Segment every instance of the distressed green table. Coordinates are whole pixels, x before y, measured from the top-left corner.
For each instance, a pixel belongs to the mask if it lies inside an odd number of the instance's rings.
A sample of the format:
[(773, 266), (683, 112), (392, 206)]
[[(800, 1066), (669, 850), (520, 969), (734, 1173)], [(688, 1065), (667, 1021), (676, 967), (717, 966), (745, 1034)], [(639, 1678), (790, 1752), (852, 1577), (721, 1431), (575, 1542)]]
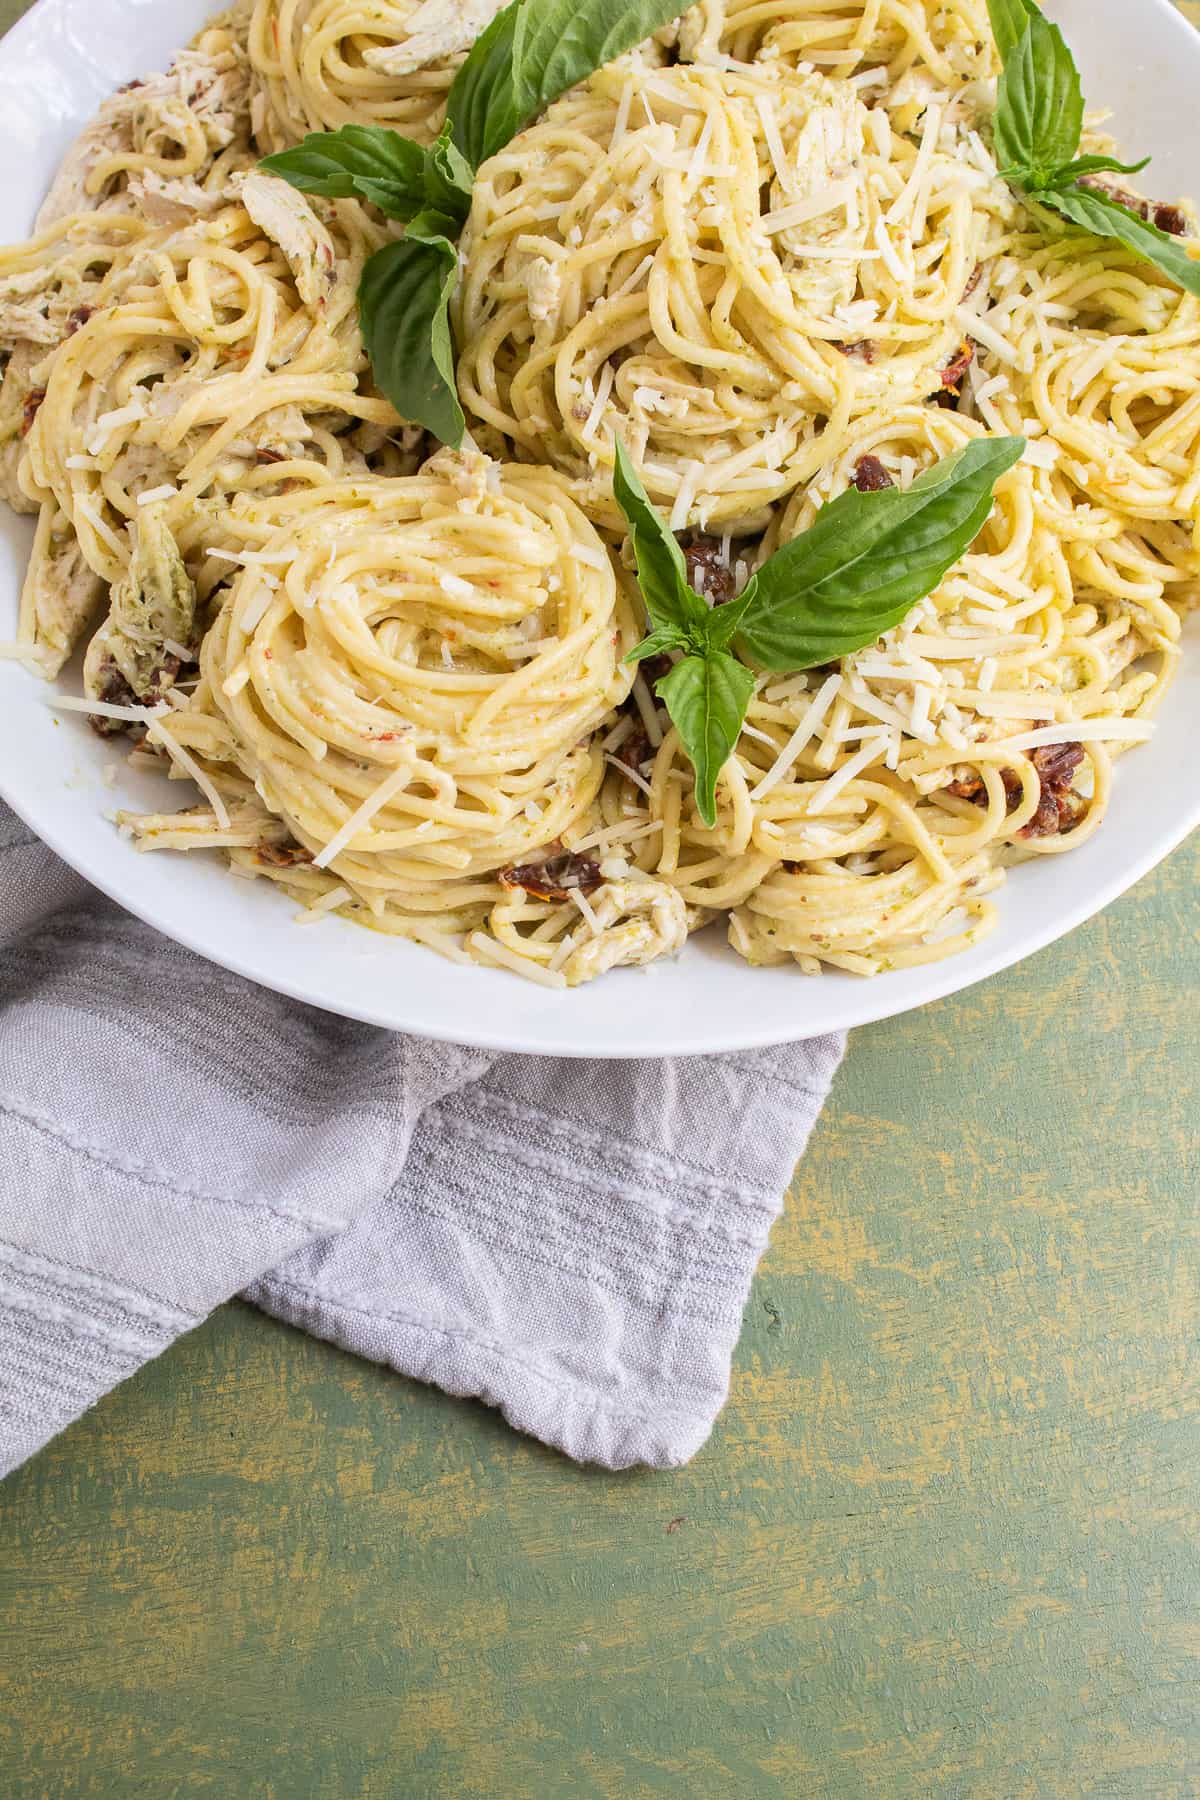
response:
[(752, 1297), (728, 1407), (707, 1450), (683, 1473), (612, 1476), (577, 1469), (510, 1432), (485, 1409), (448, 1400), (231, 1305), (0, 1486), (0, 1795), (4, 1800), (192, 1796), (266, 1800), (516, 1800), (846, 1796), (1182, 1800), (1200, 1793), (1200, 1237), (1197, 1219), (1200, 1076), (1200, 843), (1192, 844), (1105, 916), (1028, 965), (954, 1001), (857, 1034)]

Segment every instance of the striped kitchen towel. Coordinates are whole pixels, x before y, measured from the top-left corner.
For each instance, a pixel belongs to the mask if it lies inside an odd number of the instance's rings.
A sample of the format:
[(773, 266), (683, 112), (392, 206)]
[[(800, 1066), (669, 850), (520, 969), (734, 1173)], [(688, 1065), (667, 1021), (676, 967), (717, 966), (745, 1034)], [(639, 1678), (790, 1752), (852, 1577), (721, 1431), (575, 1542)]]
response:
[(252, 985), (176, 946), (95, 893), (0, 805), (0, 1474), (16, 1466), (117, 1383), (237, 1293), (289, 1322), (406, 1375), (497, 1405), (512, 1424), (575, 1457), (612, 1467), (683, 1464), (703, 1445), (722, 1406), (750, 1280), (843, 1048), (834, 1037), (749, 1054), (608, 1063), (497, 1055), (397, 1035), (322, 1013)]

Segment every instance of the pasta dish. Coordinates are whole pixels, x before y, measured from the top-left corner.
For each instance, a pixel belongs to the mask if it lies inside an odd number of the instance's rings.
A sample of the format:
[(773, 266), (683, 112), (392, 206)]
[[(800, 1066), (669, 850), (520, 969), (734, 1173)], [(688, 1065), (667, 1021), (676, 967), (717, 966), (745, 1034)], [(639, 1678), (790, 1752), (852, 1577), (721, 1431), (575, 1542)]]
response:
[[(559, 988), (679, 952), (693, 931), (716, 928), (747, 962), (868, 975), (951, 956), (991, 929), (1008, 868), (1069, 853), (1103, 826), (1117, 758), (1150, 736), (1200, 584), (1200, 280), (1186, 284), (1194, 222), (1184, 204), (1143, 199), (1091, 112), (1060, 176), (1013, 168), (997, 109), (1015, 105), (1017, 54), (996, 22), (1037, 13), (1021, 0), (703, 0), (568, 85), (467, 173), (462, 215), (388, 212), (381, 186), (334, 194), (280, 174), (301, 142), (364, 146), (395, 132), (433, 169), (456, 76), (505, 24), (496, 0), (255, 0), (215, 19), (173, 63), (112, 95), (68, 154), (26, 241), (0, 252), (0, 491), (37, 526), (13, 641), (5, 647), (134, 761), (181, 784), (179, 808), (114, 817), (141, 850), (219, 852), (237, 876), (276, 883), (305, 921), (331, 914)], [(944, 572), (844, 653), (765, 657), (749, 611), (706, 646), (705, 632), (798, 556), (823, 517), (871, 520), (998, 441), (1015, 444)], [(438, 441), (424, 412), (400, 407), (367, 298), (393, 247), (447, 238), (448, 402), (465, 422), (460, 442)], [(677, 665), (706, 657), (742, 689), (704, 791)], [(670, 637), (647, 579), (651, 513), (701, 609)], [(1090, 226), (1091, 206), (1109, 206), (1125, 236)], [(639, 541), (622, 468), (646, 504)], [(1124, 221), (1140, 222), (1160, 261), (1141, 254)]]

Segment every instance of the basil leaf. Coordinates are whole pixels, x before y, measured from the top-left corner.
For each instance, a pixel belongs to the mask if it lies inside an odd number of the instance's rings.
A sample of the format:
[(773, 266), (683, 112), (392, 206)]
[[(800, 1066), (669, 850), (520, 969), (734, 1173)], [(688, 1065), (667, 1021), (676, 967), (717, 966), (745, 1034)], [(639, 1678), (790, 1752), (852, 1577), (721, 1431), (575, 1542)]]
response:
[(457, 398), (448, 305), (457, 279), (457, 253), (452, 242), (429, 228), (435, 221), (430, 217), (402, 240), (385, 245), (369, 259), (363, 271), (358, 291), (359, 317), (364, 343), (377, 383), (404, 419), (421, 423), (447, 445), (460, 446), (466, 422)]
[(505, 146), (532, 117), (569, 89), (677, 17), (682, 9), (679, 0), (513, 0), (475, 43), (456, 76), (448, 96), (447, 117), (454, 142), (475, 170)]
[(1117, 240), (1140, 257), (1156, 266), (1179, 286), (1194, 295), (1200, 296), (1200, 263), (1189, 254), (1184, 241), (1164, 232), (1109, 196), (1093, 190), (1075, 187), (1060, 191), (1047, 191), (1036, 195), (1038, 201), (1097, 236)]
[(715, 787), (717, 779), (738, 739), (755, 682), (754, 674), (734, 657), (722, 651), (688, 655), (656, 683), (656, 692), (661, 696), (695, 770), (695, 793), (697, 810), (705, 826), (712, 827), (716, 821)]
[(686, 11), (690, 0), (535, 0), (526, 0), (517, 13), (513, 63), (517, 106), (523, 124), (571, 87), (639, 43)]
[(427, 150), (388, 128), (348, 125), (335, 132), (309, 134), (298, 147), (263, 159), (260, 166), (301, 191), (336, 198), (352, 197), (374, 204), (389, 217), (408, 221), (430, 207), (452, 221), (455, 232), (462, 228), (470, 208), (473, 172), (444, 129), (434, 146)]
[(424, 187), (428, 205), (453, 219), (457, 230), (461, 230), (470, 212), (474, 174), (473, 169), (451, 138), (449, 125), (444, 125), (434, 145), (426, 154), (424, 173)]
[(336, 131), (309, 134), (294, 148), (263, 158), (259, 166), (301, 191), (333, 198), (362, 198), (380, 207), (388, 216), (408, 220), (427, 203), (425, 180), (426, 154), (421, 147), (388, 128), (347, 124)]
[(1085, 155), (1066, 164), (1054, 171), (1053, 179), (1044, 185), (1048, 188), (1061, 188), (1069, 186), (1082, 176), (1103, 172), (1113, 172), (1125, 174), (1136, 174), (1145, 168), (1151, 160), (1149, 156), (1134, 164), (1124, 164), (1113, 158), (1102, 155)]
[(1075, 155), (1083, 128), (1084, 105), (1078, 69), (1060, 30), (1034, 9), (1019, 40), (1006, 56), (999, 85), (993, 131), (996, 152), (1005, 174), (1016, 177), (1022, 186), (1037, 189), (1047, 184), (1059, 166)]
[(1006, 60), (1019, 42), (1030, 19), (1037, 9), (1032, 0), (988, 0), (988, 9), (994, 35), (1002, 62)]
[(642, 593), (649, 621), (655, 633), (675, 632), (674, 644), (700, 648), (706, 639), (709, 608), (688, 582), (685, 559), (676, 539), (652, 505), (623, 444), (615, 439), (614, 494), (628, 524)]
[(417, 240), (429, 243), (449, 242), (451, 246), (459, 228), (454, 218), (433, 209), (426, 209), (414, 217), (408, 225), (405, 234), (405, 240)]
[(623, 662), (637, 664), (652, 657), (656, 657), (674, 650), (688, 648), (687, 642), (680, 632), (673, 627), (666, 627), (653, 631), (624, 656)]
[(1018, 461), (1025, 448), (1024, 438), (979, 438), (930, 468), (908, 487), (863, 493), (852, 487), (821, 510), (810, 530), (778, 550), (752, 577), (743, 596), (746, 605), (739, 631), (740, 644), (762, 667), (783, 671), (799, 670), (839, 658), (870, 643), (899, 622), (935, 586), (972, 543), (990, 514), (995, 481)]
[(705, 640), (707, 648), (725, 650), (738, 634), (742, 620), (749, 608), (753, 597), (747, 587), (740, 596), (713, 608), (707, 613)]
[(515, 0), (496, 16), (474, 44), (457, 72), (448, 94), (446, 120), (451, 139), (473, 170), (506, 145), (525, 122), (518, 108), (514, 75), (514, 44), (518, 14), (526, 0)]

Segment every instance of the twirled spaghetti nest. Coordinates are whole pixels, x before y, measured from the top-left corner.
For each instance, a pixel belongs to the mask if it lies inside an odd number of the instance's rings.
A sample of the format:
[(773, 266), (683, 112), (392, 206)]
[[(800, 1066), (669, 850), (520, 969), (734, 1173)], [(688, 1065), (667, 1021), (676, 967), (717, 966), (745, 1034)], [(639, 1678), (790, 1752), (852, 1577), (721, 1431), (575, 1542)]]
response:
[(311, 131), (332, 130), (348, 122), (387, 125), (419, 141), (432, 141), (441, 125), (448, 88), (467, 48), (500, 7), (502, 0), (254, 0), (248, 16), (248, 50), (254, 90), (252, 117), (256, 139), (268, 151), (280, 150)]
[[(496, 470), (480, 460), (444, 455), (411, 478), (338, 482), (238, 504), (227, 528), (244, 563), (202, 644), (199, 686), (163, 729), (198, 762), (228, 814), (138, 819), (133, 826), (146, 844), (222, 842), (245, 870), (271, 877), (307, 903), (324, 901), (383, 929), (452, 948), (452, 933), (470, 933), (496, 913), (496, 944), (511, 930), (522, 943), (533, 921), (554, 924), (561, 907), (523, 898), (518, 877), (498, 878), (555, 845), (590, 813), (606, 767), (590, 735), (627, 693), (633, 675), (619, 661), (637, 634), (630, 602), (601, 543), (555, 473), (531, 469)], [(609, 907), (614, 928), (642, 909), (620, 896)], [(547, 961), (562, 929), (544, 934)]]
[(634, 456), (648, 491), (678, 526), (761, 528), (771, 504), (811, 478), (836, 450), (850, 422), (874, 406), (930, 396), (942, 386), (963, 336), (956, 315), (973, 278), (990, 208), (1005, 208), (1004, 190), (975, 177), (939, 145), (936, 127), (916, 142), (893, 133), (884, 112), (867, 110), (852, 87), (776, 66), (646, 69), (633, 61), (604, 70), (565, 98), (482, 169), (463, 245), (464, 269), (457, 314), (460, 391), (480, 441), (497, 453), (552, 462), (575, 480), (582, 505), (613, 528), (611, 434), (618, 432)]

